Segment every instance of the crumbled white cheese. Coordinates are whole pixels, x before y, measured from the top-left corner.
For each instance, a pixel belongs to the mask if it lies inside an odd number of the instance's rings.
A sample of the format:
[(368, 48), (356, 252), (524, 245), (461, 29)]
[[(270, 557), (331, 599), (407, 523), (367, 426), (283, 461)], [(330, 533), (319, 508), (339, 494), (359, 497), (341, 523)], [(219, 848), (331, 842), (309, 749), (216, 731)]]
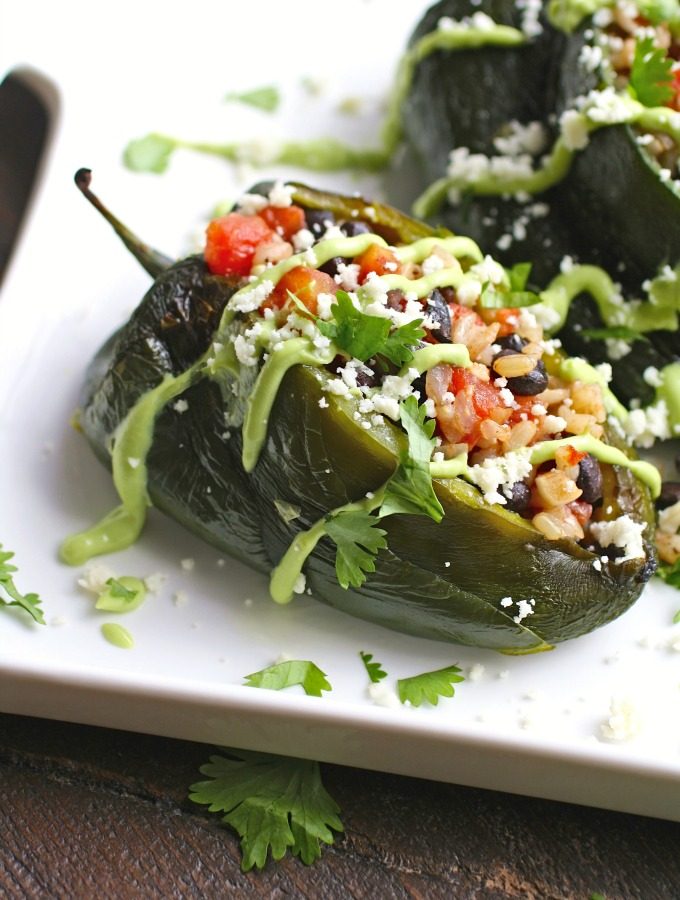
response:
[(144, 584), (148, 591), (153, 594), (158, 594), (162, 588), (168, 576), (160, 572), (155, 572), (144, 578)]
[(318, 406), (323, 409), (330, 407), (328, 401), (325, 396), (323, 396), (319, 399), (318, 404)]
[(659, 369), (653, 366), (648, 366), (643, 373), (643, 378), (646, 383), (655, 388), (662, 387), (663, 382)]
[(478, 263), (471, 267), (470, 271), (478, 276), (482, 283), (490, 282), (492, 284), (497, 285), (503, 283), (505, 275), (504, 268), (489, 255), (486, 255), (481, 263)]
[(270, 205), (276, 207), (288, 207), (292, 205), (292, 196), (295, 190), (293, 186), (285, 184), (281, 181), (277, 181), (272, 188), (268, 197)]
[(173, 405), (173, 409), (177, 412), (181, 414), (187, 411), (189, 407), (188, 402), (184, 399), (178, 399)]
[(339, 263), (337, 267), (337, 273), (334, 277), (334, 279), (344, 291), (356, 291), (359, 286), (360, 265), (353, 263)]
[(507, 156), (518, 156), (525, 153), (536, 156), (546, 148), (547, 140), (546, 130), (540, 121), (533, 121), (524, 125), (513, 119), (503, 130), (502, 134), (493, 139), (494, 148), (501, 154)]
[(474, 306), (481, 295), (482, 289), (482, 285), (480, 281), (476, 279), (468, 278), (461, 283), (457, 289), (456, 294), (456, 298), (459, 303), (466, 306)]
[(425, 276), (432, 274), (445, 268), (445, 263), (441, 256), (435, 253), (433, 253), (424, 260), (421, 265), (422, 271)]
[(600, 727), (600, 737), (607, 741), (620, 742), (627, 741), (635, 737), (640, 733), (642, 724), (639, 712), (629, 698), (621, 697), (612, 697), (608, 716)]
[(141, 460), (136, 457), (128, 457), (127, 460), (128, 465), (133, 469), (137, 469), (141, 464)]
[(185, 558), (180, 561), (181, 568), (185, 571), (190, 572), (194, 570), (195, 566), (195, 560), (192, 558)]
[(255, 215), (268, 205), (267, 197), (257, 194), (245, 193), (239, 200), (237, 206), (240, 212), (248, 216)]
[(680, 529), (680, 501), (661, 510), (658, 515), (658, 524), (659, 530), (667, 534), (675, 535)]
[(506, 454), (502, 457), (487, 458), (480, 464), (472, 466), (469, 470), (469, 479), (482, 490), (485, 502), (493, 504), (507, 505), (507, 499), (500, 493), (501, 489), (509, 491), (515, 483), (524, 479), (530, 474), (532, 467), (530, 460), (531, 450), (526, 448)]
[(184, 606), (188, 603), (188, 594), (184, 591), (180, 590), (175, 593), (173, 598), (173, 602), (175, 606), (179, 607)]
[(100, 563), (94, 563), (87, 566), (82, 574), (77, 580), (77, 584), (84, 589), (95, 594), (101, 594), (108, 588), (106, 583), (109, 579), (116, 578), (114, 573), (107, 565)]
[(271, 280), (265, 279), (254, 287), (241, 289), (232, 297), (229, 303), (230, 308), (238, 312), (248, 313), (258, 309), (271, 293), (274, 289), (274, 284)]
[(587, 120), (583, 114), (573, 109), (570, 109), (561, 114), (560, 121), (560, 131), (563, 142), (567, 149), (573, 151), (581, 150), (586, 147), (589, 141), (589, 133)]
[(632, 409), (623, 424), (626, 435), (631, 439), (636, 446), (643, 448), (651, 448), (657, 440), (668, 440), (671, 436), (667, 406), (665, 400), (660, 400), (644, 409)]
[(305, 228), (302, 228), (292, 236), (292, 240), (293, 246), (296, 252), (301, 252), (307, 250), (313, 246), (315, 239), (311, 231)]
[(617, 361), (623, 358), (631, 352), (632, 348), (629, 342), (623, 339), (607, 338), (605, 342), (608, 357), (612, 360)]
[(624, 549), (623, 557), (617, 557), (613, 562), (618, 563), (631, 559), (643, 558), (645, 556), (642, 536), (645, 529), (645, 523), (637, 523), (627, 514), (626, 514), (613, 520), (591, 523), (590, 528), (591, 533), (601, 546), (605, 548), (611, 545)]
[(481, 680), (485, 672), (485, 665), (477, 663), (470, 667), (467, 676), (467, 680), (471, 682), (475, 682)]
[(516, 604), (518, 612), (513, 618), (513, 620), (516, 624), (520, 624), (525, 618), (533, 614), (536, 600), (532, 598), (529, 600), (519, 600)]
[(306, 577), (304, 573), (300, 573), (296, 579), (293, 588), (293, 592), (296, 594), (303, 594), (305, 590), (306, 586)]
[(376, 683), (371, 683), (366, 690), (367, 695), (372, 702), (377, 705), (395, 709), (400, 708), (401, 704), (395, 691), (387, 684), (381, 681)]
[(250, 367), (257, 365), (258, 360), (256, 347), (253, 341), (249, 340), (246, 336), (239, 334), (234, 338), (234, 348), (238, 360), (242, 365)]

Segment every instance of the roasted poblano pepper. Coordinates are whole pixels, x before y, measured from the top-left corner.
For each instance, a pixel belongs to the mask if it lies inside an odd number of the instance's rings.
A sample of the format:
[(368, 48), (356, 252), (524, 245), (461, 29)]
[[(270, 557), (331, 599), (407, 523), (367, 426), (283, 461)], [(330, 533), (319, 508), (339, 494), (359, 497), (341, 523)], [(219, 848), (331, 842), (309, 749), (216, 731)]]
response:
[[(244, 280), (210, 274), (202, 257), (191, 257), (170, 265), (145, 247), (136, 253), (156, 279), (130, 319), (103, 347), (89, 368), (80, 417), (81, 428), (101, 461), (110, 466), (112, 444), (120, 439), (121, 427), (144, 398), (179, 376), (183, 388), (157, 407), (146, 464), (149, 501), (213, 545), (262, 572), (270, 572), (300, 535), (339, 508), (372, 495), (392, 476), (405, 445), (405, 432), (388, 418), (368, 430), (357, 422), (359, 399), (350, 392), (343, 396), (324, 390), (335, 376), (327, 367), (298, 364), (288, 369), (277, 391), (259, 457), (244, 469), (242, 432), (259, 367), (231, 361), (207, 378), (186, 377), (210, 348), (228, 302)], [(433, 479), (443, 514), (440, 523), (424, 516), (396, 514), (381, 520), (388, 545), (377, 554), (376, 567), (361, 587), (341, 588), (336, 571), (336, 547), (327, 536), (321, 539), (305, 563), (306, 582), (316, 597), (343, 611), (406, 633), (515, 653), (535, 652), (585, 633), (616, 618), (636, 600), (655, 566), (646, 531), (643, 557), (601, 562), (597, 553), (570, 539), (548, 540), (526, 518), (485, 501), (478, 489), (460, 478)], [(327, 210), (338, 220), (361, 221), (392, 244), (404, 244), (435, 234), (432, 229), (385, 206), (296, 186), (292, 200), (305, 210)], [(649, 528), (652, 517), (649, 490), (624, 466), (603, 465), (603, 500), (596, 517), (606, 521), (629, 513)], [(230, 338), (244, 332), (242, 315), (223, 320), (219, 344), (230, 348)], [(66, 561), (82, 562), (84, 557), (71, 541), (64, 544)], [(525, 601), (525, 615), (517, 615), (519, 601)], [(127, 459), (128, 465), (143, 466), (143, 461)]]

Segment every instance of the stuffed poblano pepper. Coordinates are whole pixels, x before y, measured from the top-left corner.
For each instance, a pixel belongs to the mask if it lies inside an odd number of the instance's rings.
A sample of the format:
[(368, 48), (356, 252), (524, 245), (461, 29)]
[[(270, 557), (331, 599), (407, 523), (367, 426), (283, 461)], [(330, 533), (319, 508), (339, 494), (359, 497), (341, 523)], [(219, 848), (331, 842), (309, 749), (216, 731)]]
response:
[[(272, 600), (285, 604), (305, 589), (338, 609), (406, 633), (516, 653), (540, 651), (613, 620), (636, 600), (654, 569), (651, 497), (661, 489), (657, 469), (634, 458), (619, 436), (626, 413), (608, 388), (603, 372), (561, 354), (530, 310), (537, 298), (526, 288), (527, 266), (506, 270), (469, 239), (434, 230), (385, 206), (278, 182), (246, 194), (232, 212), (209, 223), (204, 253), (172, 264), (122, 234), (156, 279), (127, 324), (107, 342), (90, 366), (80, 416), (81, 427), (99, 457), (112, 469), (121, 504), (93, 527), (64, 541), (62, 557), (72, 565), (131, 544), (141, 531), (150, 502), (217, 547), (270, 576)], [(88, 174), (80, 172), (81, 185), (87, 193)]]
[(540, 280), (557, 273), (562, 257), (567, 253), (617, 272), (635, 289), (664, 264), (675, 265), (680, 255), (680, 173), (678, 166), (680, 135), (680, 83), (676, 61), (680, 55), (680, 7), (675, 0), (643, 0), (621, 3), (604, 0), (553, 0), (541, 4), (498, 0), (444, 0), (430, 9), (414, 33), (407, 56), (414, 60), (401, 111), (401, 131), (421, 167), (424, 191), (417, 208), (479, 239), (495, 240), (502, 260), (536, 257)]

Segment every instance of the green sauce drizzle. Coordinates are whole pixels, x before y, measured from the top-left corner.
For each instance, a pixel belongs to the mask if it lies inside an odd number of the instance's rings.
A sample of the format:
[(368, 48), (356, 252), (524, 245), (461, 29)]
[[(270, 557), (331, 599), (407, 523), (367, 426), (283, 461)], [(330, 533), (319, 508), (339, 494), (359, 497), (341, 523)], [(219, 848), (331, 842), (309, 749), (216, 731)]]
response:
[(112, 457), (113, 481), (122, 503), (94, 526), (65, 540), (60, 549), (60, 558), (69, 565), (80, 566), (95, 556), (124, 549), (135, 542), (145, 523), (147, 508), (150, 504), (147, 491), (147, 471), (146, 460), (152, 441), (155, 420), (167, 403), (180, 394), (194, 381), (203, 363), (203, 359), (177, 377), (166, 375), (160, 384), (143, 395), (131, 409), (117, 430)]
[(325, 365), (332, 361), (337, 352), (331, 348), (323, 352), (316, 350), (307, 338), (294, 338), (281, 344), (277, 350), (273, 350), (259, 373), (254, 389), (248, 401), (248, 406), (243, 428), (243, 445), (242, 458), (245, 471), (250, 473), (257, 463), (266, 435), (270, 413), (283, 377), (290, 368), (298, 364), (317, 366)]
[(101, 627), (102, 636), (111, 644), (121, 649), (132, 649), (134, 646), (134, 639), (128, 630), (116, 623), (104, 623)]
[[(543, 192), (560, 182), (568, 173), (577, 150), (568, 147), (563, 136), (556, 139), (552, 150), (539, 167), (530, 173), (509, 177), (491, 172), (471, 180), (448, 175), (439, 179), (429, 186), (413, 205), (414, 214), (422, 218), (429, 218), (444, 204), (451, 190), (465, 190), (477, 195), (486, 196), (512, 195), (520, 193), (534, 194)], [(614, 121), (591, 121), (585, 112), (579, 114), (585, 131), (590, 134), (604, 127), (623, 124), (636, 124), (646, 131), (657, 131), (667, 134), (680, 144), (680, 115), (665, 107), (653, 108), (646, 107), (627, 95), (622, 94), (618, 96), (619, 112)]]

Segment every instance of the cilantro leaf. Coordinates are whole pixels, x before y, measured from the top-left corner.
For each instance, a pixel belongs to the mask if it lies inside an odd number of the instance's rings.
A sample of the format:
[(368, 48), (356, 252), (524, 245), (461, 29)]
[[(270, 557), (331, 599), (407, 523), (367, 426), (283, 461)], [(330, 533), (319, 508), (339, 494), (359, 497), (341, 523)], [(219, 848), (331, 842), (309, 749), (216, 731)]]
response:
[(668, 584), (673, 587), (680, 589), (680, 558), (675, 563), (671, 565), (660, 561), (656, 574)]
[(287, 660), (246, 676), (246, 686), (275, 690), (279, 690), (296, 685), (301, 685), (307, 695), (320, 697), (323, 691), (331, 691), (332, 687), (325, 677), (325, 673), (312, 662), (304, 660)]
[(128, 588), (120, 581), (114, 578), (110, 578), (105, 582), (109, 587), (109, 592), (112, 597), (130, 601), (134, 599), (137, 595), (138, 591), (133, 589)]
[(582, 329), (580, 334), (587, 339), (602, 340), (613, 339), (631, 341), (645, 341), (649, 343), (649, 339), (642, 334), (627, 326), (612, 326), (608, 327), (587, 329)]
[(518, 290), (506, 292), (499, 291), (490, 285), (486, 285), (483, 290), (479, 302), (481, 308), (494, 309), (519, 308), (531, 306), (542, 301), (539, 295), (530, 291)]
[(141, 172), (151, 172), (157, 174), (161, 174), (166, 171), (172, 154), (177, 146), (177, 142), (173, 139), (157, 133), (152, 133), (141, 138), (131, 141), (125, 149), (123, 159), (125, 166), (132, 171)]
[(369, 678), (372, 683), (377, 683), (387, 677), (387, 673), (382, 668), (382, 664), (376, 661), (373, 661), (373, 655), (360, 650), (360, 656), (367, 672)]
[(367, 573), (375, 572), (375, 557), (379, 549), (386, 548), (385, 531), (377, 527), (378, 518), (363, 510), (340, 512), (327, 520), (325, 528), (327, 534), (337, 546), (335, 569), (339, 584), (345, 589), (351, 587), (359, 587), (364, 583)]
[(266, 112), (272, 113), (276, 111), (280, 105), (281, 99), (280, 93), (277, 87), (271, 85), (244, 92), (230, 92), (223, 98), (227, 101), (233, 101), (248, 105)]
[(189, 797), (193, 802), (207, 806), (211, 812), (225, 813), (221, 820), (237, 832), (241, 840), (243, 872), (255, 867), (263, 868), (270, 852), (274, 860), (280, 860), (288, 850), (308, 865), (321, 856), (320, 842), (332, 844), (335, 838), (332, 831), (343, 832), (343, 826), (338, 814), (340, 809), (322, 785), (319, 763), (249, 751), (228, 751), (229, 757), (214, 755), (199, 771), (210, 780), (197, 782), (190, 787)]
[(379, 353), (385, 356), (397, 366), (402, 366), (413, 358), (412, 347), (418, 343), (426, 334), (422, 326), (422, 319), (415, 319), (397, 328), (388, 335)]
[(672, 83), (672, 70), (673, 60), (667, 54), (665, 49), (655, 47), (653, 38), (647, 37), (636, 42), (635, 52), (629, 82), (629, 86), (636, 99), (645, 106), (650, 107), (661, 106), (668, 102), (673, 96)]
[(369, 315), (356, 308), (345, 291), (338, 291), (335, 304), (330, 308), (335, 320), (325, 321), (317, 319), (317, 325), (322, 334), (333, 342), (338, 348), (351, 357), (364, 362), (378, 355), (384, 355), (397, 365), (402, 365), (413, 358), (411, 346), (417, 343), (425, 334), (421, 326), (423, 320), (415, 320), (390, 332), (391, 326), (390, 320), (381, 316)]
[(452, 665), (439, 670), (424, 673), (397, 681), (398, 696), (402, 704), (408, 701), (413, 706), (418, 707), (425, 701), (434, 706), (438, 704), (439, 697), (452, 697), (455, 692), (452, 684), (464, 681), (460, 668), (455, 665)]
[(14, 606), (24, 609), (38, 624), (45, 624), (44, 615), (40, 605), (41, 601), (36, 593), (21, 594), (14, 583), (13, 575), (18, 569), (9, 562), (15, 555), (11, 552), (3, 551), (0, 543), (0, 608), (4, 606), (10, 607)]
[(507, 271), (511, 292), (524, 292), (532, 268), (532, 264), (528, 262), (523, 263), (515, 263), (512, 268), (505, 270)]
[(400, 419), (408, 437), (408, 447), (401, 453), (399, 465), (387, 484), (384, 499), (379, 511), (380, 518), (397, 513), (429, 516), (436, 522), (441, 521), (444, 511), (434, 491), (429, 467), (433, 449), (436, 443), (433, 435), (435, 424), (434, 420), (426, 418), (426, 409), (424, 404), (419, 407), (415, 396), (410, 396), (400, 403)]

